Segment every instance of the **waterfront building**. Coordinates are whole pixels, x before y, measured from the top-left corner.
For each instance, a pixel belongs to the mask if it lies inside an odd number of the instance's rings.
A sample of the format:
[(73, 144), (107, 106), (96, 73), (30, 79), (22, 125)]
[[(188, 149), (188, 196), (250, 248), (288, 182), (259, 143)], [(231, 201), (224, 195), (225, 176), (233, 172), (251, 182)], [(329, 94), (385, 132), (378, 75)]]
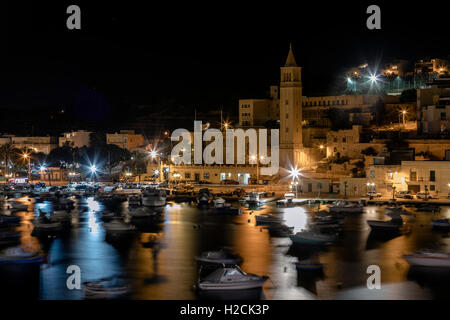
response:
[(58, 147), (57, 138), (48, 136), (42, 137), (21, 137), (11, 136), (11, 142), (15, 148), (23, 150), (31, 150), (36, 153), (40, 153), (41, 152), (48, 155), (52, 150)]
[(81, 148), (85, 146), (89, 146), (90, 139), (90, 135), (92, 132), (81, 130), (76, 131), (68, 132), (64, 133), (62, 137), (59, 137), (59, 147), (61, 147), (67, 144), (72, 147), (75, 148)]
[(418, 118), (419, 123), (418, 124), (419, 133), (430, 134), (448, 133), (450, 130), (450, 77), (445, 78), (438, 78), (429, 83), (432, 87), (428, 88), (419, 89), (417, 94)]
[(106, 135), (106, 144), (112, 144), (116, 145), (121, 148), (125, 149), (132, 150), (139, 147), (144, 146), (145, 142), (142, 134), (136, 134), (134, 130), (120, 130), (120, 132)]

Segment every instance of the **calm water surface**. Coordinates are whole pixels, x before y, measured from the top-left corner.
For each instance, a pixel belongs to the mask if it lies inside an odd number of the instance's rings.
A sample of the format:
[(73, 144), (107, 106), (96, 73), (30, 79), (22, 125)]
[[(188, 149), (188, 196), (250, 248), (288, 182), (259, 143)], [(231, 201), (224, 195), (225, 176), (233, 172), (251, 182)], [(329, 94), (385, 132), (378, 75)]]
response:
[[(2, 295), (51, 299), (83, 299), (83, 290), (68, 290), (66, 284), (67, 277), (66, 270), (69, 265), (78, 265), (81, 269), (83, 281), (93, 281), (116, 275), (123, 275), (129, 279), (132, 287), (131, 299), (235, 299), (239, 298), (264, 299), (416, 299), (448, 298), (448, 277), (411, 270), (402, 255), (426, 248), (437, 248), (446, 252), (450, 251), (450, 239), (447, 234), (431, 230), (430, 221), (439, 218), (450, 217), (450, 208), (444, 206), (439, 214), (423, 213), (405, 217), (405, 231), (399, 235), (387, 237), (378, 237), (371, 232), (366, 219), (386, 219), (383, 207), (373, 206), (366, 207), (363, 215), (352, 215), (345, 218), (344, 230), (337, 244), (315, 253), (324, 265), (324, 274), (319, 277), (304, 277), (295, 270), (295, 262), (311, 254), (302, 249), (292, 247), (289, 238), (271, 238), (267, 230), (255, 225), (254, 214), (274, 212), (282, 215), (287, 225), (295, 227), (295, 232), (308, 228), (315, 207), (278, 208), (268, 205), (256, 210), (245, 209), (241, 216), (219, 216), (186, 203), (182, 204), (170, 203), (164, 208), (161, 220), (137, 225), (138, 231), (131, 237), (112, 240), (107, 237), (102, 222), (95, 213), (104, 209), (103, 205), (92, 198), (76, 199), (76, 207), (72, 212), (72, 226), (67, 233), (57, 237), (38, 238), (31, 235), (34, 212), (51, 210), (50, 202), (33, 204), (33, 200), (25, 197), (19, 200), (32, 203), (28, 212), (14, 213), (23, 217), (20, 227), (15, 228), (22, 232), (22, 246), (40, 249), (49, 254), (47, 263), (35, 268), (6, 268), (1, 269)], [(221, 247), (229, 247), (243, 257), (242, 269), (246, 272), (270, 276), (262, 291), (243, 292), (241, 296), (222, 294), (200, 296), (192, 289), (198, 277), (198, 268), (194, 257), (207, 250), (215, 250)], [(369, 290), (365, 287), (368, 276), (366, 272), (368, 265), (377, 265), (381, 267), (382, 290)], [(144, 245), (155, 234), (164, 243), (158, 251)], [(113, 210), (124, 212), (128, 210), (126, 201)], [(3, 213), (9, 213), (7, 209), (3, 207)]]

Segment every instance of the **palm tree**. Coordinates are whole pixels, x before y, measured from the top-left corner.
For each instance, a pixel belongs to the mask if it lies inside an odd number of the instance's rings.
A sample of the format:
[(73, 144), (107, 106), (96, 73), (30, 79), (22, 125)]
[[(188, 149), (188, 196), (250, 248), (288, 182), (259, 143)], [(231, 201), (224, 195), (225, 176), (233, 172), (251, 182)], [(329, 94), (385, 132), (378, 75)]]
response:
[(5, 175), (9, 174), (8, 173), (8, 165), (9, 161), (11, 158), (15, 158), (16, 157), (19, 151), (17, 151), (19, 150), (12, 145), (14, 144), (8, 143), (1, 146), (0, 147), (0, 156), (4, 159), (5, 171)]

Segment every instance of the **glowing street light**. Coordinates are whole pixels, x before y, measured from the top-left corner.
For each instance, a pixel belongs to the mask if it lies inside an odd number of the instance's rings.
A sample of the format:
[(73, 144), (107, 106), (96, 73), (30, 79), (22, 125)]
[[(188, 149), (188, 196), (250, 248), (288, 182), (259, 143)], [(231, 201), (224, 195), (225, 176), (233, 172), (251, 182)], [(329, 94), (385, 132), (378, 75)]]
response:
[(25, 153), (22, 155), (25, 160), (28, 160), (28, 183), (30, 183), (31, 170), (31, 166), (30, 162), (31, 158), (29, 154)]
[(300, 175), (300, 171), (297, 167), (293, 167), (293, 169), (292, 167), (290, 171), (289, 169), (289, 175), (292, 179), (293, 180), (295, 181)]
[(378, 79), (377, 75), (373, 74), (371, 74), (369, 78), (372, 84), (377, 82), (378, 80)]
[(91, 173), (95, 174), (97, 171), (97, 169), (95, 165), (92, 165), (90, 168)]

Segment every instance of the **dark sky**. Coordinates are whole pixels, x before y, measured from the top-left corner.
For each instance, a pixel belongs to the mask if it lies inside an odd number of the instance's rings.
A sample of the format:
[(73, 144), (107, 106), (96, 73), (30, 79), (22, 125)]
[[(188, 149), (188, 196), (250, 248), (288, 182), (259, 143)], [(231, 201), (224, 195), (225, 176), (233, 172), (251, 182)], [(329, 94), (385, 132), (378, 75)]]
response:
[[(254, 2), (212, 1), (207, 3), (187, 2), (183, 4), (165, 1), (162, 6), (149, 1), (123, 1), (119, 3), (72, 0), (43, 5), (41, 1), (30, 6), (20, 3), (8, 7), (6, 58), (2, 60), (0, 109), (22, 108), (35, 111), (49, 107), (54, 113), (60, 106), (77, 110), (74, 115), (86, 114), (85, 121), (103, 121), (117, 110), (137, 105), (151, 105), (150, 110), (158, 110), (167, 106), (178, 105), (203, 109), (215, 109), (221, 106), (230, 112), (237, 110), (237, 99), (265, 97), (269, 85), (278, 83), (280, 65), (284, 63), (291, 40), (298, 65), (303, 67), (304, 95), (326, 94), (334, 88), (344, 69), (365, 62), (373, 63), (390, 57), (410, 59), (424, 56), (445, 57), (450, 54), (449, 33), (444, 2), (435, 2), (425, 7), (415, 7), (414, 2), (397, 2), (396, 6), (383, 2), (377, 2), (382, 10), (382, 30), (367, 30), (366, 25), (366, 7), (373, 2), (351, 4), (347, 1), (335, 1), (332, 5), (321, 1), (307, 2), (303, 1), (266, 3), (262, 1)], [(71, 4), (78, 4), (81, 8), (82, 31), (67, 30), (65, 9)], [(120, 112), (114, 120), (110, 124), (120, 119)], [(33, 116), (24, 126), (30, 126)]]

